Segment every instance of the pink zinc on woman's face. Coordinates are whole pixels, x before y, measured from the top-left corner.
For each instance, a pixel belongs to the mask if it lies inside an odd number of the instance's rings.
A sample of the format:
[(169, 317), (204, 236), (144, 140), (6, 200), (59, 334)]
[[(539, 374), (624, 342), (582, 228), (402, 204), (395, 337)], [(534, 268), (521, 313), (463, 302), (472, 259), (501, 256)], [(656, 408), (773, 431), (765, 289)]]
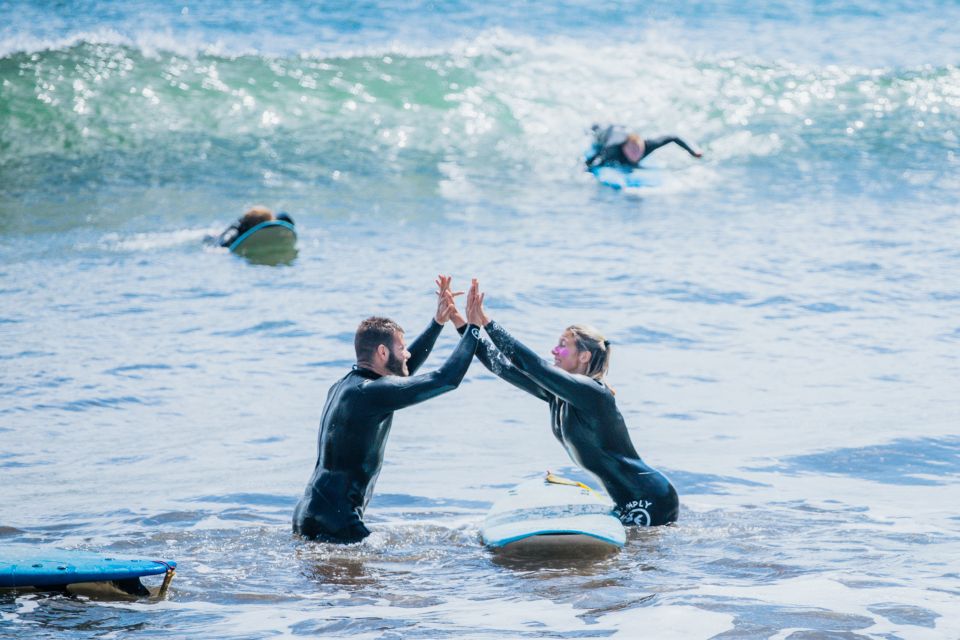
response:
[(574, 337), (568, 333), (564, 333), (560, 337), (557, 345), (552, 349), (551, 353), (554, 357), (554, 364), (564, 370), (571, 373), (576, 372), (580, 364), (578, 358), (579, 351), (577, 350)]

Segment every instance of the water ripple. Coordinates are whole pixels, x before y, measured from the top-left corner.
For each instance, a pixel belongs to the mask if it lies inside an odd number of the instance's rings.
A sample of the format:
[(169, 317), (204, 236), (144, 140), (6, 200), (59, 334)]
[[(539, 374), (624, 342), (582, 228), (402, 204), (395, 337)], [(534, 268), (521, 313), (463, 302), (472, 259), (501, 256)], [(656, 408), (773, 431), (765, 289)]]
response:
[(824, 314), (837, 313), (851, 311), (851, 308), (846, 306), (836, 304), (828, 302), (818, 302), (809, 304), (801, 305), (801, 308), (818, 313)]
[(794, 456), (783, 459), (780, 464), (750, 469), (757, 471), (773, 471), (790, 474), (807, 473), (825, 473), (851, 476), (885, 484), (914, 485), (944, 485), (953, 482), (960, 473), (960, 437), (900, 439), (888, 443), (856, 448), (844, 448), (813, 454)]
[(133, 372), (146, 371), (153, 371), (172, 370), (171, 366), (163, 364), (135, 364), (116, 367), (105, 371), (106, 374), (135, 379), (143, 379), (142, 375), (132, 375)]
[(691, 346), (699, 341), (663, 332), (654, 330), (641, 326), (627, 327), (625, 338), (621, 339), (625, 344), (671, 344), (679, 346)]
[(116, 409), (121, 408), (125, 405), (139, 405), (150, 404), (149, 401), (137, 397), (129, 396), (123, 396), (119, 397), (107, 397), (82, 399), (61, 403), (44, 403), (33, 405), (33, 410), (45, 410), (49, 409), (70, 411), (73, 412), (82, 412), (92, 408), (111, 408)]

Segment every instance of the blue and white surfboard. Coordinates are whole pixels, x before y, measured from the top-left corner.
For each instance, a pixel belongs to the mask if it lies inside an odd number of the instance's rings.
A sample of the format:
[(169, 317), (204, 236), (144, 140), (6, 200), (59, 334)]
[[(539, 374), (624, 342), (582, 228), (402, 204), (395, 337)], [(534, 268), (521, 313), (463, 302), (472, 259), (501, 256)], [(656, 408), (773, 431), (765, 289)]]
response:
[(481, 526), (481, 534), (484, 544), (494, 549), (518, 550), (549, 546), (586, 546), (614, 550), (624, 546), (626, 539), (625, 529), (613, 512), (614, 505), (606, 498), (584, 484), (549, 474), (544, 477), (522, 483), (512, 489), (492, 506)]

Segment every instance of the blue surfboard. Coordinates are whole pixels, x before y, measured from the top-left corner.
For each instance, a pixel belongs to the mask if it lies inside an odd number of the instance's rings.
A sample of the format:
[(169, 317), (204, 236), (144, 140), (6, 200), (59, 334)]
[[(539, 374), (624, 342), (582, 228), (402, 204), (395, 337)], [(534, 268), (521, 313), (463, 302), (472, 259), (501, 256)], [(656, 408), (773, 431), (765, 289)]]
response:
[(39, 589), (63, 588), (70, 584), (97, 582), (112, 582), (125, 592), (135, 595), (150, 595), (140, 582), (139, 577), (164, 574), (165, 578), (160, 594), (162, 596), (173, 576), (176, 565), (175, 561), (119, 557), (109, 553), (40, 549), (35, 547), (15, 545), (4, 545), (0, 550), (0, 588), (18, 588), (29, 587)]
[(616, 165), (607, 165), (591, 168), (591, 172), (601, 184), (620, 190), (639, 189), (659, 186), (662, 182), (657, 170), (639, 167), (633, 168)]
[(265, 253), (291, 251), (296, 243), (297, 236), (294, 226), (288, 222), (281, 220), (271, 220), (260, 223), (248, 230), (231, 243), (229, 247), (229, 251), (242, 255), (249, 255), (259, 253)]

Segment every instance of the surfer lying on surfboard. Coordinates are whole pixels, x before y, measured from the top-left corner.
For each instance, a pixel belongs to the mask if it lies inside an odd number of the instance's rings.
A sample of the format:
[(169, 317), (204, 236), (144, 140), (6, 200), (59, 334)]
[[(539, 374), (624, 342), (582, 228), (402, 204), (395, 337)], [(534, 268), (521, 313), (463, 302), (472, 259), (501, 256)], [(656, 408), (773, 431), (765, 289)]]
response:
[[(474, 279), (466, 303), (475, 310), (469, 324), (482, 324), (493, 344), (481, 339), (476, 350), (477, 357), (492, 373), (549, 404), (552, 431), (575, 462), (598, 478), (616, 505), (616, 514), (625, 525), (665, 525), (677, 520), (679, 509), (678, 494), (667, 478), (640, 458), (631, 440), (623, 418), (617, 407), (613, 390), (605, 382), (611, 350), (610, 342), (591, 327), (573, 324), (563, 332), (552, 352), (553, 364), (542, 359), (487, 316), (482, 306), (483, 298)], [(450, 317), (459, 330), (466, 331), (469, 325), (455, 310)]]
[(282, 212), (275, 215), (269, 208), (259, 205), (251, 208), (242, 216), (228, 227), (217, 237), (209, 236), (204, 240), (209, 244), (228, 248), (238, 238), (261, 223), (273, 220), (280, 220), (294, 225), (293, 219), (286, 213)]
[(293, 514), (293, 531), (311, 539), (341, 543), (359, 542), (371, 533), (363, 522), (364, 511), (373, 494), (374, 485), (381, 469), (394, 411), (419, 403), (457, 388), (471, 363), (480, 333), (477, 303), (482, 298), (474, 285), (467, 306), (467, 317), (474, 326), (464, 325), (463, 337), (448, 359), (439, 369), (426, 374), (412, 375), (427, 358), (445, 323), (456, 309), (449, 289), (450, 277), (439, 276), (438, 309), (426, 330), (406, 349), (403, 329), (387, 318), (371, 317), (359, 324), (354, 341), (357, 361), (352, 370), (330, 388), (321, 419), (318, 442), (318, 455), (313, 474)]
[(696, 158), (702, 158), (702, 152), (696, 151), (680, 138), (673, 135), (662, 136), (657, 138), (647, 139), (641, 138), (638, 134), (628, 132), (622, 125), (610, 125), (603, 127), (598, 124), (594, 124), (591, 129), (594, 136), (594, 152), (586, 158), (586, 170), (599, 166), (618, 165), (628, 167), (637, 167), (641, 161), (657, 149), (670, 143), (674, 143), (686, 150), (690, 155)]

